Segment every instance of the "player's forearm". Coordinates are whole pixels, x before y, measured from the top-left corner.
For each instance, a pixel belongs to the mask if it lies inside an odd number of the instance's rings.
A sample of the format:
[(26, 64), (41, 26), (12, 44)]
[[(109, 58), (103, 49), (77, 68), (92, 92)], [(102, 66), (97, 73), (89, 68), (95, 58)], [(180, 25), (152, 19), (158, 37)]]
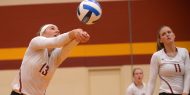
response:
[(32, 40), (30, 43), (30, 47), (34, 49), (39, 49), (50, 48), (54, 48), (61, 47), (69, 43), (71, 40), (69, 37), (69, 33), (65, 33), (60, 35), (59, 36), (50, 38), (42, 37), (37, 37), (33, 39)]
[(158, 59), (156, 54), (153, 54), (152, 59), (151, 57), (150, 68), (149, 81), (148, 80), (146, 95), (153, 95), (155, 87), (155, 85), (158, 73), (158, 60), (156, 59)]
[[(190, 82), (189, 79), (190, 81), (190, 70), (186, 71), (188, 70), (185, 71), (184, 82), (184, 86), (183, 93), (187, 93), (188, 94), (189, 93), (190, 85), (189, 86)], [(189, 67), (188, 66), (188, 68), (189, 68)]]
[(183, 93), (186, 93), (184, 95), (189, 93), (190, 85), (190, 80), (189, 82), (190, 78), (190, 63), (189, 54), (187, 50), (185, 52), (186, 57), (185, 60), (185, 69), (184, 82), (184, 86)]
[(58, 65), (59, 65), (68, 57), (70, 53), (73, 49), (75, 47), (79, 44), (79, 42), (75, 40), (72, 40), (71, 42), (66, 45), (67, 46), (62, 47), (61, 52), (59, 52)]
[(146, 95), (153, 95), (153, 94), (155, 87), (155, 82), (157, 82), (153, 79), (150, 79), (148, 82), (146, 91)]
[(154, 72), (152, 67), (151, 66), (150, 71), (151, 69), (149, 79), (147, 85), (147, 90), (146, 88), (147, 92), (146, 90), (146, 95), (153, 95), (155, 87), (157, 77), (157, 73), (156, 75), (155, 70)]
[(77, 37), (74, 36), (76, 35), (75, 31), (71, 30), (73, 31), (69, 31), (68, 34), (70, 39), (73, 40)]

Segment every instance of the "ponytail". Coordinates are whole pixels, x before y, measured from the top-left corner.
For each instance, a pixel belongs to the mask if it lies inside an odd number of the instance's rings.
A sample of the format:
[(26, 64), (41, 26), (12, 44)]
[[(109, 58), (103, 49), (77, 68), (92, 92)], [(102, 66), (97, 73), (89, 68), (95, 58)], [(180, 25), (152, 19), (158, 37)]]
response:
[(157, 51), (161, 50), (161, 49), (165, 48), (163, 43), (160, 43), (160, 39), (157, 39)]

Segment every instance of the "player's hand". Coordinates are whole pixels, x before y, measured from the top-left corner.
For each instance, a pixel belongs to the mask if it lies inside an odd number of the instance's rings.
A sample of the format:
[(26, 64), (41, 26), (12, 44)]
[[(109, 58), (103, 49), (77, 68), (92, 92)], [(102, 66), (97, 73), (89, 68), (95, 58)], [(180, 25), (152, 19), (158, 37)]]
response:
[(79, 39), (80, 37), (80, 41), (81, 43), (85, 43), (90, 39), (90, 35), (85, 31), (82, 31), (84, 32), (81, 32), (80, 36)]
[(81, 43), (85, 43), (90, 39), (90, 35), (85, 31), (84, 31), (81, 29), (75, 29), (71, 31), (75, 32), (74, 33), (74, 38)]

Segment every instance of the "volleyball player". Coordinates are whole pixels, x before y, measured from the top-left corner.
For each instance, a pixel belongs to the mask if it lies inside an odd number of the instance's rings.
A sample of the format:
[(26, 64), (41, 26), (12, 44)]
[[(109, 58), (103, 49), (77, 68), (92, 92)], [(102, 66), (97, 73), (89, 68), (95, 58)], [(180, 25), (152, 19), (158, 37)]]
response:
[(52, 78), (55, 71), (59, 66), (68, 56), (72, 49), (80, 43), (84, 43), (88, 41), (90, 37), (89, 34), (81, 29), (75, 29), (65, 33), (61, 34), (57, 26), (53, 24), (47, 24), (43, 26), (42, 27), (39, 33), (39, 36), (35, 37), (31, 40), (27, 49), (24, 56), (19, 72), (16, 77), (12, 83), (12, 90), (11, 95), (45, 95), (46, 90), (50, 81)]
[(157, 46), (157, 52), (155, 52), (152, 56), (150, 64), (150, 73), (149, 80), (147, 86), (147, 91), (146, 95), (153, 95), (157, 77), (158, 75), (160, 78), (160, 84), (159, 95), (188, 95), (190, 86), (190, 63), (189, 54), (188, 50), (184, 48), (178, 47), (175, 44), (175, 35), (171, 28), (168, 26), (162, 26), (158, 33)]
[(126, 95), (145, 95), (146, 90), (146, 86), (144, 82), (143, 84), (143, 75), (144, 77), (143, 70), (140, 68), (134, 68), (133, 71), (133, 82), (128, 86), (127, 90)]

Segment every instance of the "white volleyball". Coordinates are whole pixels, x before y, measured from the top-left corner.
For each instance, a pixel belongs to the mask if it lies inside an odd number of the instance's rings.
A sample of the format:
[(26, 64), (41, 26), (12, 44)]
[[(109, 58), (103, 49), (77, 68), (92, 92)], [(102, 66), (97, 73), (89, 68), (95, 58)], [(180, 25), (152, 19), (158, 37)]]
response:
[(78, 7), (77, 11), (77, 15), (80, 21), (86, 24), (93, 24), (98, 20), (99, 20), (102, 14), (102, 10), (100, 4), (95, 0), (85, 0), (81, 2)]

